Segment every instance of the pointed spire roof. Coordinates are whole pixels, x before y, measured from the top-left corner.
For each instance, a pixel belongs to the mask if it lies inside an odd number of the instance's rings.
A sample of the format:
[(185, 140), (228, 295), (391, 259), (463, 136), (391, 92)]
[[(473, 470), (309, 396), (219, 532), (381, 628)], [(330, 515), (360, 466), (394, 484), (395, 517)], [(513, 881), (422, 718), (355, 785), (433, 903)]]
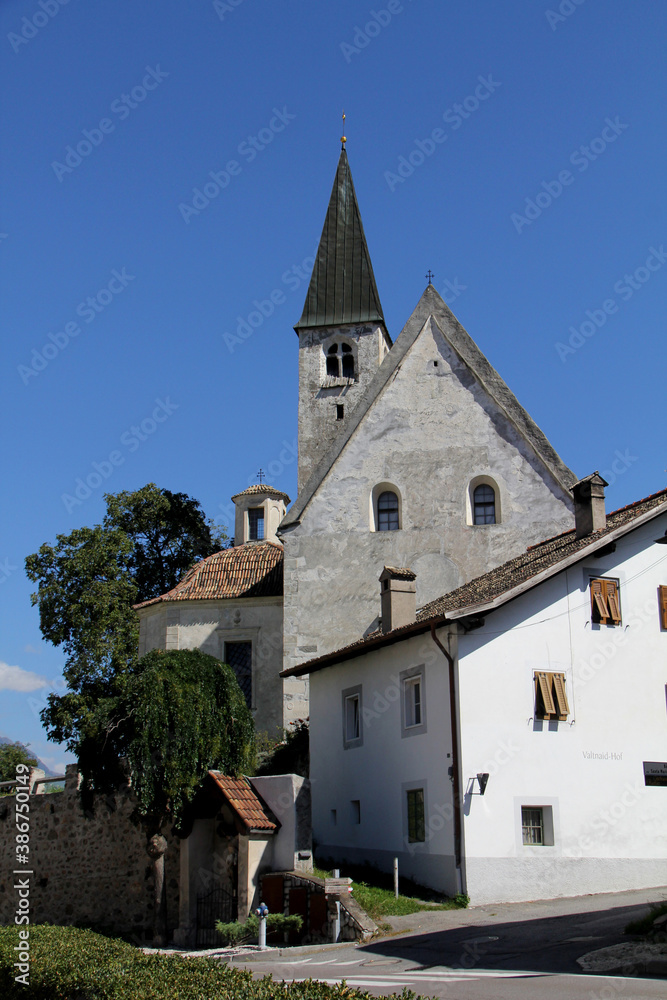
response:
[(322, 326), (336, 326), (373, 321), (385, 322), (375, 281), (346, 151), (342, 148), (319, 246), (302, 315), (294, 330)]

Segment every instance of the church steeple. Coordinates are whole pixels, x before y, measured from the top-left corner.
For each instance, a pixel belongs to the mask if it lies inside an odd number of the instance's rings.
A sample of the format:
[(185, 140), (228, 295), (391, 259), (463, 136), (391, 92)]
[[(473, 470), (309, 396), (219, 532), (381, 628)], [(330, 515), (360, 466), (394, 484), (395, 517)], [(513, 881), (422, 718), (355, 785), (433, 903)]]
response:
[(294, 329), (299, 337), (299, 402), (298, 487), (300, 491), (332, 442), (349, 420), (354, 409), (391, 346), (375, 281), (343, 138), (343, 144), (302, 316)]
[(370, 322), (385, 322), (371, 263), (346, 151), (343, 146), (340, 156), (315, 263), (302, 315), (295, 327), (296, 331), (318, 327), (334, 327)]

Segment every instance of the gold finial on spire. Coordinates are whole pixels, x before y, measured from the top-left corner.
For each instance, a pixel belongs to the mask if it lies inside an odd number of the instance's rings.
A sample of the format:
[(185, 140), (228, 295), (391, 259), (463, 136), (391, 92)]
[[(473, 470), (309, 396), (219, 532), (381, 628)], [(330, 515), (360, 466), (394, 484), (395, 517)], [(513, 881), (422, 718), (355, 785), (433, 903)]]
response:
[[(344, 134), (341, 137), (341, 149), (345, 150), (346, 137)], [(343, 126), (343, 131), (345, 131), (345, 122), (346, 116), (344, 112), (344, 110), (342, 114)]]

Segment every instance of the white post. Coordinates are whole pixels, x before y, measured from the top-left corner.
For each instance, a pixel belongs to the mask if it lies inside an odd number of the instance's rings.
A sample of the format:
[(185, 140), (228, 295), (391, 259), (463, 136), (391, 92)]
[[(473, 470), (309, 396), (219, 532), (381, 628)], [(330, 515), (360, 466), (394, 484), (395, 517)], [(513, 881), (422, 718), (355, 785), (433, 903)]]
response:
[[(338, 942), (340, 935), (340, 901), (337, 899), (335, 904), (336, 908), (336, 915), (334, 923), (332, 938), (334, 943)], [(340, 869), (333, 869), (333, 878), (340, 878)]]
[(395, 857), (393, 863), (394, 890), (395, 897), (398, 898), (399, 894), (399, 882), (398, 863), (398, 859), (399, 858)]
[(265, 904), (262, 902), (256, 912), (259, 918), (258, 941), (259, 950), (266, 950), (266, 917), (269, 911)]

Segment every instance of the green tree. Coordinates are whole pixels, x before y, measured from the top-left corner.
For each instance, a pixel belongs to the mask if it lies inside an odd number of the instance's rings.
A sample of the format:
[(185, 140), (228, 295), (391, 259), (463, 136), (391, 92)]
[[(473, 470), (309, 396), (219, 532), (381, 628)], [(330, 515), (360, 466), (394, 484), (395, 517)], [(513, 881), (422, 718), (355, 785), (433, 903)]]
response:
[(168, 651), (154, 650), (142, 658), (132, 672), (117, 681), (114, 696), (99, 704), (91, 721), (103, 738), (95, 741), (96, 754), (86, 755), (79, 761), (85, 789), (105, 791), (113, 787), (119, 761), (125, 763), (137, 801), (135, 817), (146, 830), (148, 850), (154, 864), (155, 908), (154, 942), (161, 943), (165, 938), (164, 853), (167, 846), (161, 832), (168, 823), (180, 829), (197, 790), (209, 769), (218, 769), (229, 775), (237, 775), (250, 768), (254, 754), (254, 729), (252, 717), (232, 669), (202, 651)]
[[(12, 781), (16, 780), (16, 768), (19, 763), (33, 767), (37, 767), (39, 763), (37, 759), (25, 745), (19, 742), (0, 743), (0, 782)], [(0, 789), (0, 794), (13, 794), (14, 788)]]
[(207, 521), (197, 500), (149, 484), (139, 491), (105, 495), (107, 511), (103, 524), (75, 529), (68, 535), (58, 535), (54, 546), (46, 544), (26, 559), (26, 575), (39, 587), (30, 600), (39, 607), (42, 637), (64, 650), (66, 658), (63, 672), (68, 690), (64, 695), (50, 694), (42, 716), (50, 740), (63, 743), (80, 758), (103, 752), (98, 717), (106, 699), (117, 697), (116, 682), (136, 666), (138, 651), (138, 618), (131, 605), (171, 589), (194, 562), (211, 554), (224, 545), (228, 537)]

